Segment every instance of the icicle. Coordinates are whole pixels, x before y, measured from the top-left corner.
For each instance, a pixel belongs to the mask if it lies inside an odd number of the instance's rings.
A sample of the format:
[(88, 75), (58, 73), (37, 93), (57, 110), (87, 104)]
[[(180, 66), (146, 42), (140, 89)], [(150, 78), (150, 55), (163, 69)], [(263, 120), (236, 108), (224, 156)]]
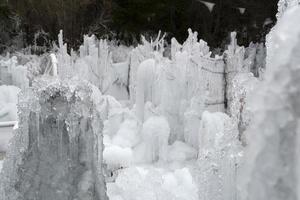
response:
[(58, 36), (59, 48), (63, 48), (64, 44), (63, 43), (63, 30), (60, 30), (60, 32)]
[(58, 76), (57, 62), (58, 62), (56, 57), (55, 54), (51, 53), (50, 55), (52, 63), (52, 66), (53, 76), (56, 76), (54, 77)]

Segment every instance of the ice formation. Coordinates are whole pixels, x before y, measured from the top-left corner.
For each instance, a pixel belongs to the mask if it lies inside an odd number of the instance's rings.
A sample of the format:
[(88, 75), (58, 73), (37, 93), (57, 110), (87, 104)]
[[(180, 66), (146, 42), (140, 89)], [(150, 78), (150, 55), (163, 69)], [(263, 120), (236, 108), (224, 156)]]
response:
[(11, 121), (17, 121), (17, 107), (18, 95), (20, 91), (20, 89), (14, 86), (9, 86), (3, 85), (1, 86), (0, 87), (0, 122)]
[(136, 107), (137, 115), (140, 121), (143, 122), (144, 120), (144, 115), (145, 103), (148, 101), (155, 103), (155, 96), (159, 96), (154, 92), (159, 92), (159, 73), (161, 70), (160, 71), (159, 67), (154, 59), (149, 59), (144, 61), (139, 65), (137, 73), (137, 77), (136, 96)]
[(149, 163), (159, 160), (166, 161), (167, 159), (168, 144), (170, 132), (170, 128), (168, 122), (165, 118), (160, 116), (155, 116), (157, 117), (151, 117), (143, 124), (142, 133), (142, 138), (143, 142), (142, 145), (143, 145), (145, 149), (144, 156), (144, 160), (147, 162), (151, 162)]
[(10, 57), (12, 58), (0, 60), (0, 84), (3, 85), (14, 85), (22, 89), (28, 87), (29, 83), (29, 81), (27, 77), (27, 67), (22, 65), (18, 65), (18, 58), (15, 56)]
[(22, 200), (37, 199), (48, 200), (58, 199), (99, 200), (107, 199), (106, 192), (106, 188), (103, 175), (102, 152), (103, 148), (102, 137), (102, 123), (99, 112), (96, 110), (96, 106), (91, 97), (92, 91), (88, 83), (77, 79), (67, 80), (62, 81), (58, 79), (44, 76), (36, 81), (32, 88), (22, 92), (19, 103), (19, 127), (16, 131), (3, 165), (0, 181), (0, 199), (13, 200)]
[(277, 24), (273, 29), (268, 37), (267, 70), (265, 76), (265, 81), (257, 93), (256, 99), (253, 103), (253, 111), (255, 115), (252, 126), (247, 131), (249, 145), (245, 154), (245, 162), (239, 185), (241, 186), (241, 194), (239, 199), (256, 200), (274, 199), (275, 200), (295, 200), (300, 198), (299, 147), (300, 136), (299, 127), (299, 116), (300, 118), (299, 105), (299, 65), (300, 61), (299, 57), (300, 33), (299, 21), (300, 17), (300, 6), (298, 6), (298, 1), (279, 1), (279, 18)]
[[(142, 43), (135, 48), (116, 45), (107, 40), (99, 40), (94, 36), (85, 36), (78, 53), (74, 51), (68, 52), (67, 44), (64, 44), (62, 31), (58, 37), (58, 45), (51, 53), (38, 57), (20, 56), (0, 59), (0, 73), (2, 83), (12, 84), (24, 89), (20, 106), (20, 127), (16, 132), (16, 136), (12, 141), (12, 147), (4, 164), (2, 195), (8, 195), (8, 200), (15, 200), (19, 195), (25, 199), (63, 199), (70, 194), (71, 198), (84, 199), (105, 199), (105, 185), (103, 181), (102, 168), (109, 184), (108, 195), (113, 200), (151, 199), (210, 200), (235, 200), (239, 196), (236, 182), (240, 172), (242, 145), (250, 143), (244, 135), (256, 114), (249, 105), (251, 94), (259, 85), (259, 81), (264, 76), (266, 51), (263, 44), (251, 44), (246, 48), (237, 45), (236, 33), (232, 33), (231, 42), (223, 55), (213, 56), (206, 42), (198, 38), (198, 34), (189, 29), (187, 39), (182, 45), (172, 38), (170, 55), (166, 57), (164, 36), (148, 41), (142, 36)], [(102, 133), (104, 138), (103, 161), (102, 165)], [(273, 52), (268, 52), (270, 59)], [(39, 156), (48, 153), (47, 157)], [(37, 168), (37, 173), (32, 172)]]
[(236, 183), (238, 174), (237, 174), (241, 149), (240, 143), (237, 138), (238, 134), (237, 128), (230, 117), (224, 113), (210, 113), (206, 111), (203, 114), (199, 134), (199, 146), (198, 163), (199, 165), (197, 174), (199, 182), (199, 200), (208, 200), (212, 199), (219, 200), (231, 200), (237, 198), (237, 187)]

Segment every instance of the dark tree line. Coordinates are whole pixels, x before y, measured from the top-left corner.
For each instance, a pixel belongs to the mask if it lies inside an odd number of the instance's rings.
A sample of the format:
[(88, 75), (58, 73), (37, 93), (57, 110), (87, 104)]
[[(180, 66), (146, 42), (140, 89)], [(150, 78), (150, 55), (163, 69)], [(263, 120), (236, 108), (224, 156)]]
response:
[[(216, 4), (211, 12), (200, 0), (0, 0), (0, 48), (11, 45), (13, 40), (16, 36), (21, 37), (24, 45), (32, 44), (35, 40), (35, 33), (42, 30), (46, 33), (49, 40), (55, 40), (60, 29), (63, 29), (66, 40), (72, 47), (77, 47), (81, 42), (82, 34), (95, 34), (99, 37), (105, 37), (117, 39), (127, 44), (135, 44), (140, 38), (140, 34), (153, 35), (160, 30), (167, 33), (167, 38), (175, 37), (181, 42), (187, 37), (187, 29), (191, 28), (199, 33), (199, 37), (205, 40), (213, 47), (218, 47), (224, 45), (224, 38), (232, 31), (237, 31), (240, 44), (246, 45), (251, 41), (260, 41), (268, 30), (270, 25), (266, 27), (265, 23), (268, 18), (274, 23), (277, 6), (277, 0), (207, 0), (204, 1)], [(237, 8), (245, 8), (244, 13)], [(37, 42), (43, 43), (42, 39)]]

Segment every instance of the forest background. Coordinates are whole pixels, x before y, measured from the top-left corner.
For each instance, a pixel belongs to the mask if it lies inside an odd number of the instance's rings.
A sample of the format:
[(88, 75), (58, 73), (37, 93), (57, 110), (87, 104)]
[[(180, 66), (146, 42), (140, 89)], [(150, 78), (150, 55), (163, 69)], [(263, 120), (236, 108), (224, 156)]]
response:
[(52, 41), (56, 40), (59, 30), (63, 29), (65, 40), (71, 48), (77, 48), (82, 42), (83, 34), (94, 34), (99, 38), (106, 38), (111, 39), (126, 45), (135, 45), (139, 42), (141, 33), (147, 37), (153, 37), (160, 31), (165, 32), (167, 41), (174, 37), (180, 42), (186, 40), (188, 27), (198, 32), (200, 38), (208, 42), (211, 48), (224, 48), (228, 41), (228, 36), (231, 31), (236, 31), (239, 45), (248, 45), (251, 41), (256, 42), (264, 42), (264, 37), (276, 21), (275, 14), (277, 11), (277, 0), (207, 0), (203, 1), (199, 0), (0, 0), (0, 52), (13, 51), (32, 45), (51, 47)]

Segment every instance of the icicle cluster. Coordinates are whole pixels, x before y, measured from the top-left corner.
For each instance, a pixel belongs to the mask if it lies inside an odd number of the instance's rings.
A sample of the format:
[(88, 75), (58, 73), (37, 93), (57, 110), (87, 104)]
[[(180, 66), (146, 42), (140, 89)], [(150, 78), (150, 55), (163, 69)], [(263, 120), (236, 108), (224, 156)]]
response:
[(144, 61), (148, 59), (154, 59), (158, 57), (161, 58), (163, 57), (164, 47), (164, 39), (165, 35), (164, 34), (161, 38), (161, 34), (160, 31), (157, 37), (154, 41), (151, 40), (150, 42), (145, 39), (146, 38), (142, 36), (142, 44), (138, 45), (136, 48), (131, 51), (130, 56), (129, 70), (128, 74), (129, 78), (129, 89), (130, 99), (132, 103), (134, 103), (136, 98), (136, 93), (138, 82), (138, 75), (137, 77), (139, 65)]
[(44, 200), (62, 199), (95, 200), (106, 200), (106, 189), (103, 175), (102, 154), (103, 147), (102, 138), (102, 122), (92, 97), (92, 90), (88, 83), (76, 79), (70, 80), (49, 79), (45, 76), (36, 82), (32, 88), (22, 92), (19, 103), (19, 127), (16, 131), (6, 158), (4, 162), (0, 178), (0, 199), (13, 200), (43, 199)]

